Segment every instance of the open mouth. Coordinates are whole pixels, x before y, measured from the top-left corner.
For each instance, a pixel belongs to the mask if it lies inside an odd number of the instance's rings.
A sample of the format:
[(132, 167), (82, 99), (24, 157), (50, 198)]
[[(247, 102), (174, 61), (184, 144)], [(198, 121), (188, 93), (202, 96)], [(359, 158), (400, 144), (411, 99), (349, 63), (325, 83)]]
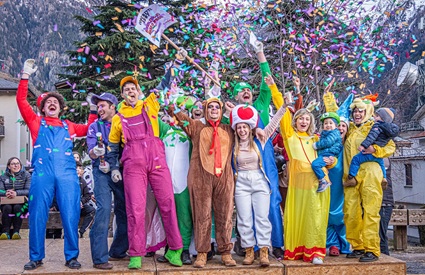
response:
[(201, 116), (202, 116), (202, 111), (198, 110), (194, 110), (196, 111), (193, 111), (193, 115), (198, 117)]
[(48, 110), (51, 111), (56, 111), (56, 106), (52, 105), (48, 107)]

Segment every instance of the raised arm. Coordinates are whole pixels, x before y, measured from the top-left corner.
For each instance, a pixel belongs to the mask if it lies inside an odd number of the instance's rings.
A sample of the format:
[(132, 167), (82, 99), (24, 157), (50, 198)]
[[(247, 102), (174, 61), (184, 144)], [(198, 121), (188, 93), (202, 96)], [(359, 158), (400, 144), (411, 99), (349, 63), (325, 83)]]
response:
[(260, 87), (260, 91), (259, 95), (253, 105), (257, 110), (265, 127), (269, 122), (270, 118), (269, 117), (269, 107), (271, 100), (272, 94), (271, 96), (271, 91), (269, 87), (265, 82), (264, 78), (271, 74), (270, 68), (263, 51), (263, 44), (257, 40), (256, 46), (254, 46), (260, 65), (261, 75), (262, 73), (262, 79)]
[[(282, 105), (275, 114), (269, 124), (264, 129), (266, 140), (270, 138), (270, 136), (274, 133), (276, 129), (279, 125), (279, 123), (286, 110), (286, 106), (287, 105), (283, 104)], [(269, 87), (273, 87), (275, 94), (276, 92), (280, 93), (281, 92), (277, 91), (277, 87), (272, 76), (270, 75), (264, 78), (265, 82), (268, 86)]]
[(27, 125), (29, 129), (32, 134), (38, 132), (39, 127), (40, 123), (40, 119), (34, 111), (30, 104), (29, 104), (27, 100), (28, 90), (28, 83), (30, 75), (36, 71), (37, 67), (34, 59), (29, 59), (25, 61), (24, 66), (23, 72), (20, 83), (19, 83), (17, 92), (16, 97), (17, 104), (23, 119)]
[(184, 130), (189, 137), (191, 137), (196, 134), (198, 134), (196, 130), (197, 128), (197, 124), (202, 124), (202, 122), (198, 120), (194, 120), (184, 113), (180, 111), (180, 109), (176, 110), (173, 104), (171, 104), (167, 106), (167, 111), (170, 116), (176, 118), (179, 126)]

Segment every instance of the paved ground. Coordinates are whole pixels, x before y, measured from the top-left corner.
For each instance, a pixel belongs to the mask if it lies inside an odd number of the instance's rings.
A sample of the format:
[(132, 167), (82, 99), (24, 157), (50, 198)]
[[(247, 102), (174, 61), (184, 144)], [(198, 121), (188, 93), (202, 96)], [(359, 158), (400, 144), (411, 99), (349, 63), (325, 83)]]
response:
[(425, 274), (425, 247), (415, 246), (413, 246), (409, 245), (407, 250), (405, 251), (390, 251), (391, 256), (398, 259), (402, 260), (406, 262), (407, 274)]

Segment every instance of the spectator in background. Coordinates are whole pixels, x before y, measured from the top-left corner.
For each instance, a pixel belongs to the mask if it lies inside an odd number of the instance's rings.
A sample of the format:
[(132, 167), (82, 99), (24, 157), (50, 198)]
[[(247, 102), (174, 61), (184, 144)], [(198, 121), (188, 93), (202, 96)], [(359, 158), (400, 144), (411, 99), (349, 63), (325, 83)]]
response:
[(392, 186), (391, 175), (391, 164), (389, 159), (385, 157), (384, 162), (387, 174), (387, 179), (386, 177), (388, 183), (387, 187), (383, 192), (383, 198), (381, 208), (379, 213), (381, 218), (380, 221), (380, 227), (379, 231), (380, 241), (380, 250), (382, 254), (390, 255), (389, 251), (388, 242), (387, 231), (389, 222), (391, 218), (392, 211), (394, 207), (394, 202)]
[[(22, 165), (21, 161), (16, 157), (13, 157), (8, 160), (5, 174), (0, 176), (0, 197), (5, 197), (12, 199), (18, 196), (28, 196), (31, 181), (31, 177), (29, 173), (25, 171), (25, 169)], [(2, 214), (2, 222), (3, 228), (0, 237), (1, 240), (10, 239), (9, 231), (12, 224), (13, 224), (13, 230), (12, 239), (21, 239), (19, 232), (22, 224), (22, 219), (20, 216), (24, 204), (5, 204), (1, 206)]]
[[(83, 164), (83, 168), (84, 172), (82, 176), (81, 176), (86, 182), (91, 192), (93, 193), (94, 187), (93, 174), (92, 167), (89, 163), (89, 165), (84, 165), (84, 161), (83, 158), (79, 152), (75, 151), (73, 151), (73, 156), (75, 160), (77, 163), (80, 162)], [(90, 203), (96, 210), (95, 200), (94, 196), (92, 196), (92, 200), (94, 200)], [(90, 99), (92, 96), (89, 95)]]
[(80, 238), (83, 238), (85, 232), (91, 224), (93, 222), (96, 209), (92, 206), (89, 203), (93, 194), (90, 190), (86, 182), (82, 176), (83, 176), (84, 172), (84, 168), (81, 162), (77, 162), (77, 174), (78, 174), (81, 193), (80, 205), (81, 209), (81, 217), (84, 217), (82, 224), (80, 227), (79, 231), (80, 235)]

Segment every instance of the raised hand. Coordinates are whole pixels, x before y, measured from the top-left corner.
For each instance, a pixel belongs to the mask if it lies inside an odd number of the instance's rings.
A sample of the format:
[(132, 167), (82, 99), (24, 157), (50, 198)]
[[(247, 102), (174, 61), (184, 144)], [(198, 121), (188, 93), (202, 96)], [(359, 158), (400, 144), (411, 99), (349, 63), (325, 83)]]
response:
[(274, 79), (273, 78), (269, 73), (264, 79), (265, 83), (269, 86), (274, 85), (275, 83)]
[(37, 71), (37, 67), (38, 68), (35, 64), (35, 60), (33, 59), (28, 59), (24, 62), (23, 73), (30, 75)]

